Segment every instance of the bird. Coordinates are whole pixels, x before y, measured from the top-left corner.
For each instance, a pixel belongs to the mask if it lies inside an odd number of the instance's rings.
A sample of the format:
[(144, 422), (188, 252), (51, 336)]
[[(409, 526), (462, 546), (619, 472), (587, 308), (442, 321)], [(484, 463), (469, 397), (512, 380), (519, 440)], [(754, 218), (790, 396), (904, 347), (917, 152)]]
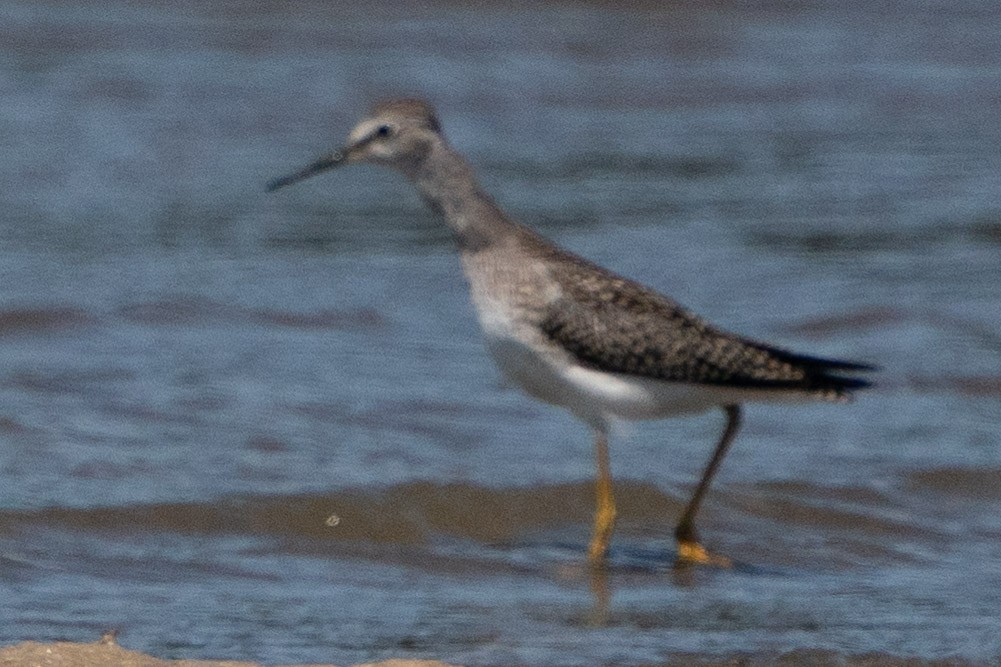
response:
[(452, 232), (486, 347), (504, 378), (535, 399), (567, 410), (592, 430), (596, 469), (595, 508), (586, 561), (595, 568), (607, 568), (609, 546), (617, 516), (609, 458), (609, 432), (618, 421), (664, 419), (722, 409), (726, 418), (724, 429), (674, 529), (676, 564), (732, 565), (731, 559), (705, 548), (694, 523), (708, 488), (740, 427), (745, 403), (849, 402), (854, 392), (872, 384), (858, 373), (877, 370), (873, 365), (800, 354), (720, 329), (667, 296), (556, 245), (532, 229), (511, 219), (481, 186), (471, 165), (447, 140), (435, 108), (423, 99), (407, 98), (380, 102), (352, 128), (344, 145), (288, 175), (269, 181), (267, 191), (274, 191), (335, 168), (358, 163), (382, 165), (401, 173)]

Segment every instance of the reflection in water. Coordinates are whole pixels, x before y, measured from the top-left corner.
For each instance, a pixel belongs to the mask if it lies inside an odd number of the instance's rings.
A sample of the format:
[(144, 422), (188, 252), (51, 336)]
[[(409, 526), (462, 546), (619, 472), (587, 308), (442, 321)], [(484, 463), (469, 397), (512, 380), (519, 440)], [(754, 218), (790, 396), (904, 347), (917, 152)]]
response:
[(608, 624), (612, 598), (612, 592), (609, 580), (609, 569), (605, 566), (588, 566), (589, 584), (593, 600), (593, 604), (587, 619), (588, 626), (597, 628), (604, 627)]

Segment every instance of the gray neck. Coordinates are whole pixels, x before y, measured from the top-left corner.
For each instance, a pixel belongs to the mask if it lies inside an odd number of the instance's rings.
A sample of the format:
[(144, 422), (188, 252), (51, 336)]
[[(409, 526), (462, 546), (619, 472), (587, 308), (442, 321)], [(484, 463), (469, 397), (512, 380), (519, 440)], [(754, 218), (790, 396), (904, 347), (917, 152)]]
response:
[(477, 182), (472, 167), (456, 152), (442, 140), (434, 143), (425, 158), (407, 174), (429, 206), (442, 216), (455, 235), (460, 250), (464, 252), (476, 252), (496, 243), (515, 227), (506, 217), (490, 196), (483, 191)]

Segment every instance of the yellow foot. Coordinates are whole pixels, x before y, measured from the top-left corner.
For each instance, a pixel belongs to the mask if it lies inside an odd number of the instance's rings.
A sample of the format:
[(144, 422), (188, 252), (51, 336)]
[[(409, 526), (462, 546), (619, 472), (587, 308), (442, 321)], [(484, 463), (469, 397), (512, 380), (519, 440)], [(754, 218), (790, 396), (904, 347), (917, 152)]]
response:
[(704, 565), (730, 569), (733, 565), (732, 560), (724, 556), (711, 553), (697, 542), (685, 540), (679, 540), (677, 550), (677, 566), (696, 565)]

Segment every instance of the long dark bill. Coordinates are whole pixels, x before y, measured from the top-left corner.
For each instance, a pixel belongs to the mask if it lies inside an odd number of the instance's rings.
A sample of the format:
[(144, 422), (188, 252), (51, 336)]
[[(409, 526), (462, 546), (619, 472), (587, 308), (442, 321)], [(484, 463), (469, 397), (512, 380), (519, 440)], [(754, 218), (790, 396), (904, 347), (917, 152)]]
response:
[(266, 187), (266, 192), (272, 192), (278, 189), (305, 179), (327, 170), (338, 166), (344, 162), (346, 154), (342, 151), (336, 151), (319, 159), (302, 169), (289, 175), (271, 180)]

